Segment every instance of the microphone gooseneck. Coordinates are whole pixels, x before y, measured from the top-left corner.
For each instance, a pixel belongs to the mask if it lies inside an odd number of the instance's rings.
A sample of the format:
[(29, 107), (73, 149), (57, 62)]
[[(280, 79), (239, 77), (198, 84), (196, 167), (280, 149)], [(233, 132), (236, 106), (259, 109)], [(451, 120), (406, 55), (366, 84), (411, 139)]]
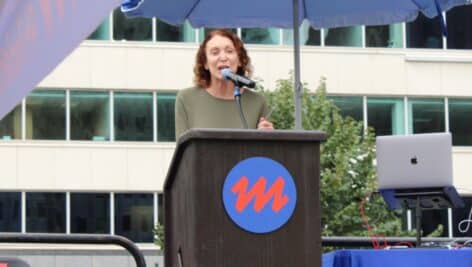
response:
[(255, 82), (243, 76), (238, 75), (231, 72), (230, 68), (225, 68), (221, 70), (221, 73), (224, 79), (233, 81), (235, 85), (234, 90), (234, 96), (236, 103), (237, 108), (239, 113), (242, 124), (244, 129), (248, 129), (247, 121), (246, 121), (243, 110), (241, 100), (240, 86), (244, 86), (252, 88), (255, 86)]
[(241, 75), (236, 74), (232, 72), (229, 68), (225, 68), (221, 70), (221, 73), (224, 79), (233, 81), (236, 86), (238, 87), (242, 87), (242, 86), (250, 88), (254, 88), (255, 86), (255, 82), (248, 78)]

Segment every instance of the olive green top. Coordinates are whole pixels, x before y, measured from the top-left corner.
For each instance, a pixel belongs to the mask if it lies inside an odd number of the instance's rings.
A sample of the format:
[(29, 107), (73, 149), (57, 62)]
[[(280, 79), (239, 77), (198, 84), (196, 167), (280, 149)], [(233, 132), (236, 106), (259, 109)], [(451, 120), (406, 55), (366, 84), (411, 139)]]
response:
[[(235, 100), (229, 100), (217, 98), (209, 94), (205, 89), (197, 88), (188, 88), (178, 92), (175, 107), (175, 129), (176, 139), (178, 139), (182, 133), (191, 128), (243, 128), (236, 102)], [(268, 113), (268, 108), (264, 97), (260, 94), (245, 88), (241, 96), (241, 100), (244, 114), (249, 128), (253, 130), (257, 128), (258, 121), (263, 115)]]

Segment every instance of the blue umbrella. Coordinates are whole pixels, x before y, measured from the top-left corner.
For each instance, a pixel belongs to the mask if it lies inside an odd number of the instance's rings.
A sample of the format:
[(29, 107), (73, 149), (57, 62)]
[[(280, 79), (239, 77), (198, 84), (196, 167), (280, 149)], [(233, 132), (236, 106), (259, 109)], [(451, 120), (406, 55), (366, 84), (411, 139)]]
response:
[(315, 29), (342, 27), (357, 25), (382, 25), (412, 21), (416, 18), (419, 12), (430, 18), (439, 15), (443, 34), (447, 34), (442, 12), (457, 6), (471, 3), (472, 0), (235, 0), (231, 1), (219, 0), (123, 0), (121, 8), (124, 13), (129, 16), (154, 17), (173, 25), (182, 25), (187, 19), (193, 27), (210, 27), (215, 28), (220, 27), (229, 28), (242, 27), (246, 28), (263, 27), (294, 28), (294, 53), (295, 123), (296, 129), (301, 129), (301, 106), (302, 88), (300, 80), (300, 58), (299, 27), (305, 18)]

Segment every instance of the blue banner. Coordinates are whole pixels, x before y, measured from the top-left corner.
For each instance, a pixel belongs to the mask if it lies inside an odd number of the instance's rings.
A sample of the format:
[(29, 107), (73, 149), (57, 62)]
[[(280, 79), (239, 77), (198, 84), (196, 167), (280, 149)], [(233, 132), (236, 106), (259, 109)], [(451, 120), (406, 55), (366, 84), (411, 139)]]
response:
[(100, 24), (114, 8), (120, 6), (121, 0), (8, 0), (0, 1), (0, 120), (20, 102), (22, 98), (26, 95), (68, 55)]

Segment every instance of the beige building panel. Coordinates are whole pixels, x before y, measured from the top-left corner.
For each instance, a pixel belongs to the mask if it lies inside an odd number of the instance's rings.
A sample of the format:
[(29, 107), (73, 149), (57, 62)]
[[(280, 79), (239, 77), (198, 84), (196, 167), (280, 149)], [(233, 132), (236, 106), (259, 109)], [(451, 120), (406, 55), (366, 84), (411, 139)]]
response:
[(454, 185), (457, 189), (462, 195), (472, 195), (472, 183), (471, 174), (472, 152), (472, 147), (453, 147), (453, 163), (454, 181)]
[(436, 64), (421, 62), (408, 62), (406, 63), (407, 89), (407, 95), (412, 95), (440, 96), (442, 92), (441, 88), (442, 80), (442, 75), (441, 68), (440, 64)]
[(37, 86), (42, 87), (53, 87), (70, 88), (91, 87), (90, 57), (90, 49), (87, 47), (80, 47), (68, 56)]
[(154, 89), (159, 88), (159, 83), (161, 79), (161, 74), (159, 70), (162, 63), (162, 59), (161, 52), (157, 50), (153, 49), (128, 49), (127, 55), (126, 78), (126, 88), (145, 89)]
[(17, 159), (17, 148), (13, 146), (2, 146), (0, 141), (0, 190), (6, 190), (14, 188), (17, 188)]
[[(472, 69), (472, 57), (453, 51), (448, 52), (423, 50), (338, 48), (308, 48), (304, 47), (301, 56), (301, 75), (302, 81), (308, 82), (310, 88), (316, 88), (321, 76), (327, 77), (328, 93), (341, 94), (408, 95), (440, 96), (444, 95), (463, 96), (472, 96), (472, 90), (467, 89), (472, 82), (472, 75), (468, 75)], [(192, 44), (167, 45), (133, 42), (125, 42), (103, 43), (89, 41), (84, 43), (59, 65), (40, 85), (46, 87), (117, 89), (160, 89), (177, 90), (191, 86), (193, 77), (193, 66), (198, 45)], [(286, 46), (275, 46), (247, 45), (255, 70), (255, 77), (261, 78), (266, 89), (274, 88), (277, 80), (281, 78), (287, 78), (289, 71), (293, 69), (293, 48)]]
[(91, 82), (90, 87), (95, 88), (123, 88), (126, 86), (127, 66), (127, 48), (116, 46), (118, 47), (90, 47), (90, 66), (89, 70), (91, 78)]
[(173, 146), (168, 148), (158, 149), (147, 149), (145, 150), (132, 148), (128, 150), (128, 187), (130, 190), (163, 191), (163, 185), (173, 153)]
[(88, 148), (74, 147), (66, 147), (62, 148), (56, 148), (56, 155), (57, 155), (55, 163), (55, 189), (61, 190), (65, 188), (73, 190), (86, 190), (93, 189), (92, 170), (92, 157), (91, 152)]
[(441, 91), (442, 95), (453, 96), (472, 96), (472, 63), (442, 63), (441, 66), (442, 78)]
[(109, 190), (120, 190), (127, 189), (127, 175), (128, 171), (127, 164), (126, 148), (118, 148), (112, 147), (107, 149), (99, 148), (90, 148), (91, 154), (92, 183), (90, 188), (97, 188)]
[(26, 146), (20, 146), (17, 148), (18, 154), (17, 160), (18, 172), (17, 183), (20, 190), (55, 190), (55, 175), (54, 168), (55, 170), (56, 150), (52, 147), (46, 147), (42, 146), (38, 147)]

